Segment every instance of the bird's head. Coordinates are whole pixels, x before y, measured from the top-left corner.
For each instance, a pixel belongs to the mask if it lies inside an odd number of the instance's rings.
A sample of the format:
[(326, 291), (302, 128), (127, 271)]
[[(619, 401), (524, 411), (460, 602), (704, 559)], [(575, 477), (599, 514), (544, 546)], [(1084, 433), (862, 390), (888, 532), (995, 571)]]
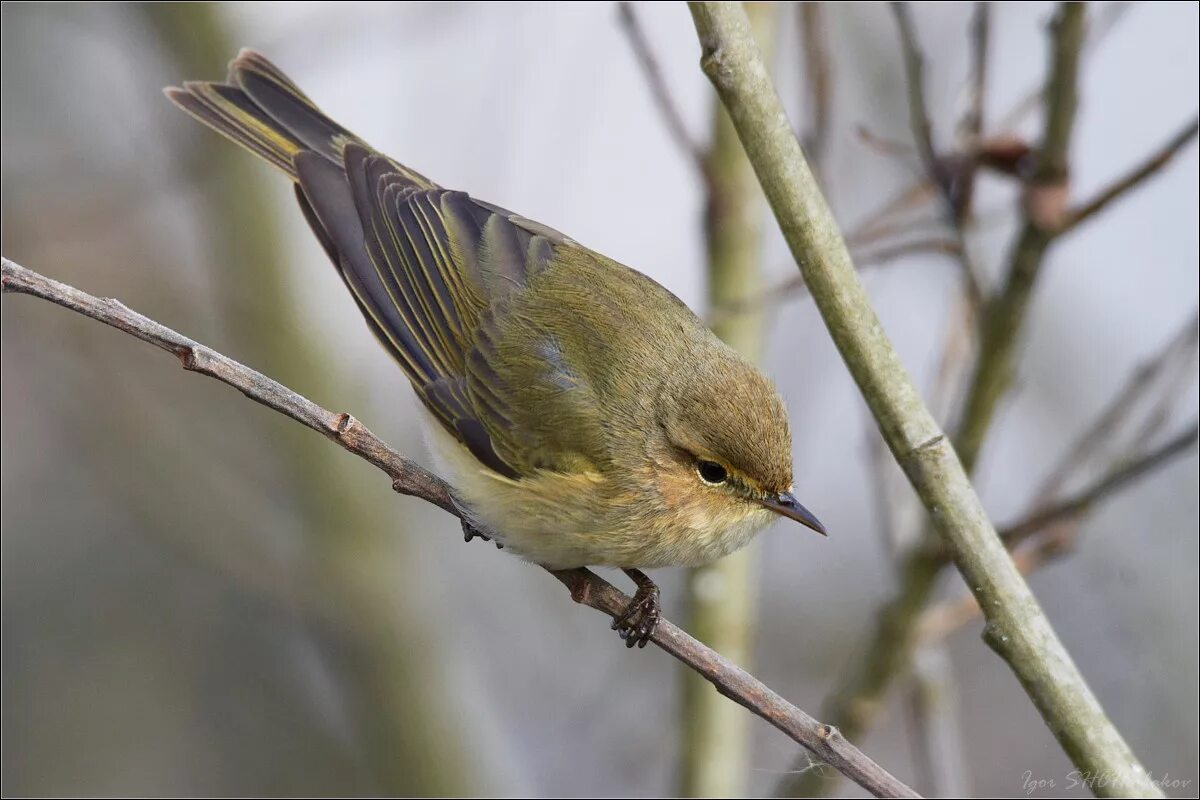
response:
[(653, 435), (662, 437), (661, 484), (699, 521), (696, 527), (713, 528), (744, 523), (757, 530), (778, 516), (788, 517), (826, 536), (824, 526), (793, 496), (791, 437), (785, 406), (776, 389), (758, 370), (726, 346), (714, 341), (703, 348), (703, 355), (694, 360), (695, 370), (677, 371), (663, 389), (657, 408), (658, 430)]

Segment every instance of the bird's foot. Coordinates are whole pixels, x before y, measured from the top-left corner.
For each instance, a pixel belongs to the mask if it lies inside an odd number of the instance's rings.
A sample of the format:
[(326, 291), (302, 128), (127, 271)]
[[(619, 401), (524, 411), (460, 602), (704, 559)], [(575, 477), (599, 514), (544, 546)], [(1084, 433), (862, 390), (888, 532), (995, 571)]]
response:
[[(479, 538), (486, 542), (492, 540), (492, 537), (481, 532), (470, 523), (464, 519), (461, 522), (465, 542), (469, 543), (475, 538)], [(497, 541), (495, 544), (498, 549), (503, 549), (503, 544)]]
[(623, 570), (637, 585), (637, 589), (627, 608), (614, 619), (611, 628), (617, 630), (629, 649), (636, 645), (642, 649), (648, 643), (661, 617), (660, 590), (647, 575), (636, 569), (627, 569)]

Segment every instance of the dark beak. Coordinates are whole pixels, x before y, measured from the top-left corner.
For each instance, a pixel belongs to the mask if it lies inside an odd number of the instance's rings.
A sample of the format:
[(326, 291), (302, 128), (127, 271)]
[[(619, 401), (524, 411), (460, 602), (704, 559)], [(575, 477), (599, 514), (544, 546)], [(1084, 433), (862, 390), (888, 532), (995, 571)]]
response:
[(790, 492), (782, 492), (772, 498), (762, 501), (762, 505), (782, 516), (796, 521), (824, 536), (828, 535), (824, 527), (816, 517), (796, 500)]

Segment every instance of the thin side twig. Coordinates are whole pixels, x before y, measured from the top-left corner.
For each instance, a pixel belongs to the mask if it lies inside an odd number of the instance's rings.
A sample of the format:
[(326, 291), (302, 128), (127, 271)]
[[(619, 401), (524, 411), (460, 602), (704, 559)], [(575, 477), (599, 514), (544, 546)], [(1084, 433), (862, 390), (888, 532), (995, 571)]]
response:
[[(714, 306), (706, 321), (711, 326), (722, 322), (732, 316), (743, 314), (749, 311), (769, 309), (787, 301), (803, 298), (809, 295), (803, 274), (795, 274), (784, 279), (767, 288), (748, 297), (726, 301)], [(861, 271), (871, 267), (881, 266), (910, 255), (929, 254), (957, 257), (958, 243), (943, 237), (936, 237), (902, 242), (855, 254), (855, 266)]]
[(656, 57), (642, 27), (633, 3), (623, 0), (618, 5), (619, 20), (632, 48), (654, 101), (672, 139), (683, 154), (690, 160), (704, 184), (710, 183), (709, 169), (705, 149), (690, 133), (664, 79)]
[[(1162, 399), (1169, 401), (1177, 394), (1171, 385), (1186, 375), (1186, 368), (1195, 357), (1198, 346), (1196, 331), (1200, 316), (1198, 307), (1157, 352), (1134, 368), (1108, 404), (1067, 450), (1047, 476), (1038, 492), (1036, 504), (1041, 505), (1059, 495), (1064, 485), (1105, 447), (1117, 439), (1121, 428), (1125, 426), (1140, 402), (1161, 384), (1167, 383)], [(1160, 413), (1156, 408), (1134, 438), (1134, 444), (1148, 441), (1155, 431), (1149, 423)]]
[[(1023, 573), (1028, 574), (1070, 552), (1083, 519), (1100, 503), (1193, 449), (1200, 434), (1198, 423), (1194, 420), (1185, 430), (1151, 452), (1122, 465), (1115, 466), (1109, 473), (1073, 496), (1037, 511), (1001, 530), (1000, 535), (1010, 547), (1015, 547), (1044, 531), (1050, 531), (1049, 535), (1024, 552), (1014, 553), (1014, 560)], [(955, 600), (950, 600), (926, 610), (918, 626), (918, 638), (923, 645), (943, 640), (979, 615), (979, 605), (973, 597), (967, 595)]]
[(1125, 174), (1100, 191), (1091, 199), (1070, 210), (1060, 232), (1066, 232), (1086, 222), (1106, 209), (1109, 205), (1157, 174), (1173, 160), (1184, 148), (1194, 140), (1200, 127), (1200, 118), (1194, 117), (1191, 121), (1183, 126), (1180, 130), (1158, 149)]
[[(973, 310), (982, 309), (984, 299), (981, 282), (967, 246), (965, 226), (969, 209), (969, 190), (973, 183), (976, 159), (961, 155), (943, 157), (939, 154), (933, 138), (924, 87), (924, 56), (918, 43), (907, 3), (895, 2), (891, 4), (897, 24), (906, 75), (911, 128), (924, 169), (931, 183), (938, 188), (943, 202), (946, 220), (955, 236), (966, 294)], [(981, 105), (984, 87), (979, 85), (975, 92)], [(984, 73), (980, 68), (978, 78), (983, 81)], [(985, 10), (980, 17), (986, 21), (987, 15)], [(979, 48), (986, 54), (986, 43)], [(982, 123), (981, 110), (976, 118)], [(985, 37), (987, 29), (984, 23), (982, 30)]]
[[(273, 380), (134, 311), (113, 299), (99, 298), (1, 258), (3, 293), (15, 292), (38, 297), (122, 331), (177, 356), (185, 369), (203, 374), (235, 388), (251, 399), (316, 431), (388, 474), (395, 491), (425, 500), (461, 519), (451, 486), (383, 442), (350, 414), (329, 411)], [(768, 722), (870, 792), (881, 797), (914, 797), (919, 796), (856, 748), (833, 727), (823, 724), (793, 705), (758, 680), (664, 619), (656, 628), (652, 639), (659, 647), (711, 681), (718, 691)], [(569, 589), (573, 600), (614, 617), (626, 609), (630, 598), (588, 569), (549, 571)]]
[(1148, 453), (1122, 463), (1117, 463), (1104, 475), (1089, 486), (1070, 497), (1036, 511), (1024, 519), (1005, 528), (1000, 533), (1001, 537), (1011, 549), (1037, 532), (1064, 521), (1078, 518), (1093, 509), (1097, 504), (1187, 452), (1196, 444), (1199, 429), (1195, 420), (1186, 429)]
[(983, 136), (987, 86), (987, 73), (990, 37), (991, 6), (989, 2), (982, 0), (976, 3), (970, 26), (971, 64), (971, 72), (968, 84), (966, 107), (958, 125), (959, 149), (968, 152), (976, 151)]
[(917, 42), (907, 2), (892, 2), (891, 6), (897, 25), (902, 48), (908, 95), (911, 128), (918, 152), (930, 177), (944, 192), (943, 177), (940, 173), (937, 150), (934, 144), (931, 123), (929, 118), (924, 88), (924, 56)]
[[(1100, 44), (1114, 31), (1134, 4), (1126, 1), (1108, 3), (1100, 10), (1095, 19), (1090, 25), (1080, 58), (1086, 60), (1096, 52)], [(997, 127), (998, 131), (1010, 131), (1019, 125), (1031, 114), (1038, 109), (1042, 99), (1042, 87), (1038, 86), (1030, 89), (1022, 98), (1013, 105), (1000, 121)]]
[(817, 2), (798, 3), (798, 17), (806, 81), (809, 125), (805, 137), (805, 147), (819, 177), (824, 181), (823, 167), (826, 161), (831, 119), (832, 91), (832, 61), (827, 47), (824, 4)]

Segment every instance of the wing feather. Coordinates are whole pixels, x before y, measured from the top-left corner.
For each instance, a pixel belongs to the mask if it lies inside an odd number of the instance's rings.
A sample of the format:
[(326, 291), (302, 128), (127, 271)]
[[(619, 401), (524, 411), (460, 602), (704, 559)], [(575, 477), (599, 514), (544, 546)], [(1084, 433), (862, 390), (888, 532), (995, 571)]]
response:
[[(281, 70), (255, 51), (244, 50), (231, 62), (227, 83), (192, 82), (167, 90), (168, 97), (191, 115), (285, 172), (297, 185), (296, 194), (303, 213), (377, 339), (404, 369), (425, 406), (483, 465), (508, 478), (519, 478), (537, 469), (578, 469), (595, 456), (596, 400), (589, 385), (571, 370), (554, 331), (546, 330), (519, 303), (523, 288), (554, 262), (559, 248), (578, 246), (557, 231), (459, 191), (444, 190), (419, 173), (370, 149), (362, 140), (326, 116)], [(570, 437), (583, 441), (586, 455), (571, 453)], [(563, 422), (547, 431), (546, 418)]]

